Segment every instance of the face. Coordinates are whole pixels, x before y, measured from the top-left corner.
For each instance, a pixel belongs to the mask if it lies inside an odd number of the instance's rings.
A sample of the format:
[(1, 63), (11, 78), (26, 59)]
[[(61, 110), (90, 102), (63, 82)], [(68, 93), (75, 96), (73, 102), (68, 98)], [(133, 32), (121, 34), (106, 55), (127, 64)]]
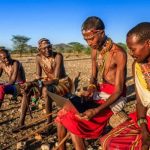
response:
[(104, 38), (104, 31), (102, 30), (96, 30), (93, 29), (89, 30), (83, 30), (82, 33), (84, 38), (88, 44), (92, 49), (99, 49), (102, 45)]
[(4, 63), (5, 65), (9, 65), (10, 61), (10, 56), (4, 52), (1, 52), (0, 55), (0, 61)]
[(42, 41), (40, 44), (39, 49), (40, 53), (46, 57), (50, 57), (52, 54), (52, 45), (47, 41)]
[(150, 56), (150, 45), (147, 39), (145, 42), (139, 42), (139, 40), (137, 36), (133, 34), (133, 35), (128, 36), (126, 41), (127, 43), (127, 45), (130, 51), (131, 56), (138, 62), (141, 63), (147, 61), (148, 61), (148, 60)]

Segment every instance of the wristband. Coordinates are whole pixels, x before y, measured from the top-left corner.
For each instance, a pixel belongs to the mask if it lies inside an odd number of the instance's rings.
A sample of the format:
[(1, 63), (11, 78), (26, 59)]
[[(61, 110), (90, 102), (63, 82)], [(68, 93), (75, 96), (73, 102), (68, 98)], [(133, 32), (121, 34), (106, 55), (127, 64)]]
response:
[(38, 84), (39, 88), (42, 88), (42, 81), (40, 80), (38, 80)]
[(144, 124), (142, 123), (147, 124), (147, 122), (146, 118), (142, 118), (138, 119), (137, 123), (140, 128), (141, 124)]
[(96, 90), (96, 85), (94, 84), (89, 84), (88, 88), (95, 88)]

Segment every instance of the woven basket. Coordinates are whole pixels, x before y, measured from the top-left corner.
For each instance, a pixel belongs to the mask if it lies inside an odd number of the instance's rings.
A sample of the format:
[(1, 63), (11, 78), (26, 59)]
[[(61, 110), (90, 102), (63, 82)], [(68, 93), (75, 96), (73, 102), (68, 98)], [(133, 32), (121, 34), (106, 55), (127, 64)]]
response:
[(128, 116), (125, 112), (121, 111), (116, 114), (114, 114), (110, 117), (109, 121), (110, 127), (111, 125), (113, 129), (114, 128), (121, 124), (130, 118)]

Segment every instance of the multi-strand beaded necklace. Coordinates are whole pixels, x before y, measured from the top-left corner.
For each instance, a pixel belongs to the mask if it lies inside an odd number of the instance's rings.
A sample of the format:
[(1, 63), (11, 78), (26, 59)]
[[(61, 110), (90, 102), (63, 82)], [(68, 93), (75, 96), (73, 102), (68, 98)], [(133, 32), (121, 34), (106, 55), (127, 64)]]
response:
[(103, 78), (105, 67), (106, 61), (108, 57), (108, 55), (113, 45), (113, 43), (111, 39), (109, 38), (107, 38), (101, 50), (98, 55), (98, 79), (100, 83), (103, 83)]

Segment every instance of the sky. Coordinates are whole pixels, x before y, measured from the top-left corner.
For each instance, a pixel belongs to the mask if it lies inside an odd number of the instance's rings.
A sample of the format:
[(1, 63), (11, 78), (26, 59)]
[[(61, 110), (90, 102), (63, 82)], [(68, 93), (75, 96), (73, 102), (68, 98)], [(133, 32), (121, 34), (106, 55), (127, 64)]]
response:
[(79, 42), (83, 44), (86, 44), (82, 36), (81, 29), (82, 24), (88, 16), (98, 16), (104, 21), (106, 29), (105, 28), (106, 35), (112, 38), (114, 42), (121, 42), (125, 43), (126, 33), (133, 27), (137, 24), (141, 22), (150, 22), (150, 0), (0, 0), (0, 46), (4, 46), (12, 49), (13, 44), (11, 40), (13, 35), (21, 35), (26, 36), (31, 38), (28, 43), (33, 46), (37, 46), (37, 42), (39, 39), (44, 37), (49, 39), (54, 44), (74, 42)]

